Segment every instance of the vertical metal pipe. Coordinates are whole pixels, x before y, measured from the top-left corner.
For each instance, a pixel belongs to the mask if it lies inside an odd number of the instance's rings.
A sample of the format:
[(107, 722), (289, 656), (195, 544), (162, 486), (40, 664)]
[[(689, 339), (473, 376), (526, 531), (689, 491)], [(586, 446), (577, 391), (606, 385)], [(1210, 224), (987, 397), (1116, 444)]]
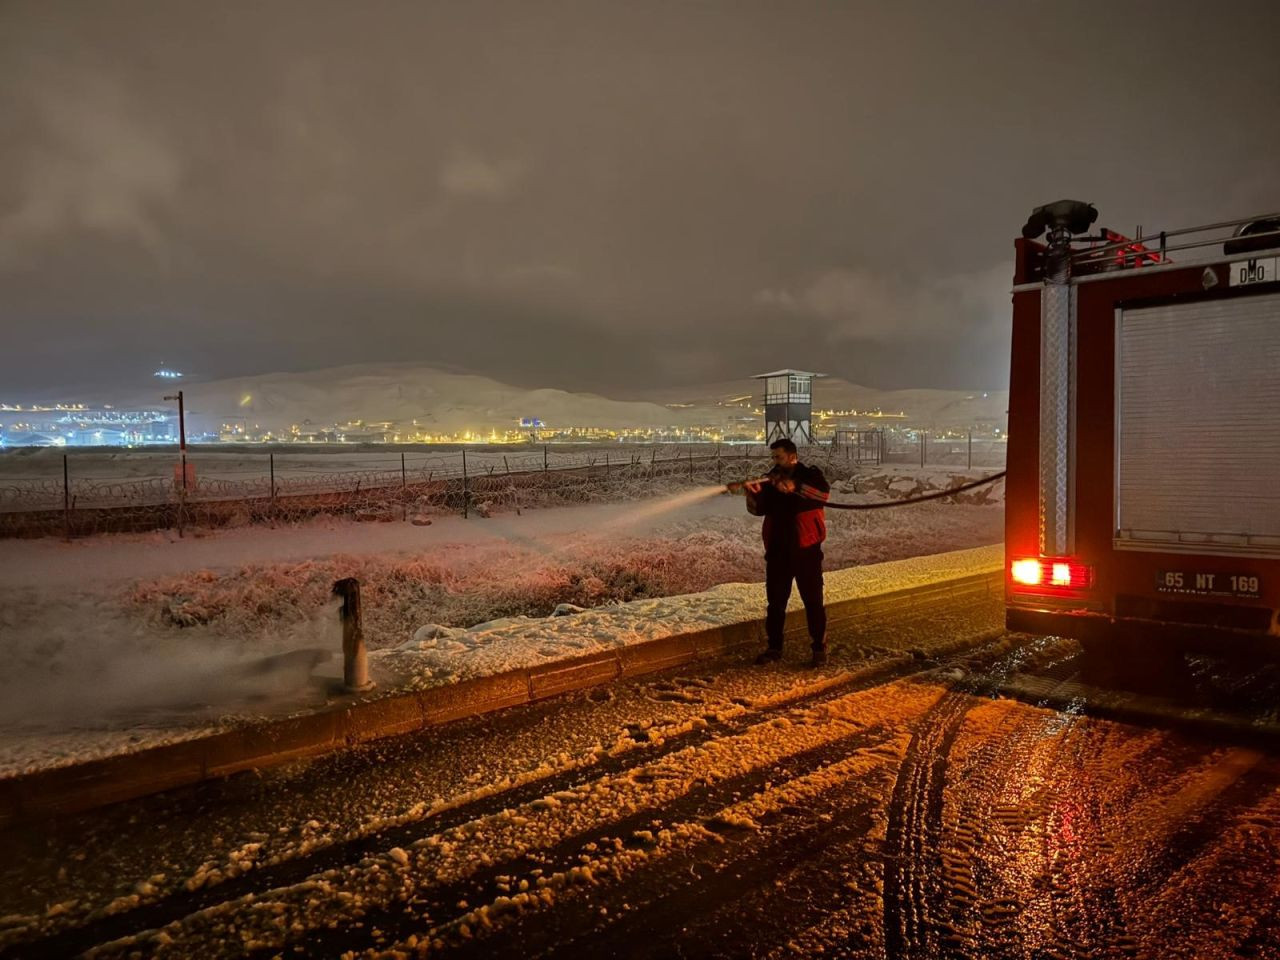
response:
[(971, 427), (968, 431), (967, 458), (967, 465), (969, 470), (972, 470), (973, 462), (973, 432)]
[(269, 453), (269, 500), (271, 521), (274, 526), (277, 512), (275, 479), (274, 466), (274, 453)]
[(340, 613), (343, 638), (343, 665), (344, 687), (347, 692), (362, 692), (373, 688), (374, 684), (369, 678), (367, 656), (363, 635), (359, 580), (353, 578), (344, 578), (335, 582), (332, 589), (333, 595), (342, 597), (343, 603)]
[(1073, 442), (1070, 427), (1074, 399), (1075, 291), (1070, 281), (1069, 233), (1060, 230), (1051, 234), (1045, 281), (1041, 291), (1039, 449), (1039, 521), (1040, 549), (1044, 556), (1059, 556), (1069, 553), (1069, 496), (1070, 454)]
[(405, 459), (405, 454), (402, 450), (401, 455), (402, 491), (402, 521), (407, 520), (407, 473)]
[(462, 463), (463, 479), (462, 488), (463, 510), (464, 519), (469, 517), (469, 486), (467, 470), (466, 453), (465, 446), (462, 450)]

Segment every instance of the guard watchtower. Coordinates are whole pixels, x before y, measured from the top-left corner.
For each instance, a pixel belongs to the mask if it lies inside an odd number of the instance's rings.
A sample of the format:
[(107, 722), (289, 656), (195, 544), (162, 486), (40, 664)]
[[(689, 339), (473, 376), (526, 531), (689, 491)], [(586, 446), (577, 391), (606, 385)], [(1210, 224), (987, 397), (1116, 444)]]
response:
[(764, 380), (765, 442), (770, 443), (782, 438), (790, 439), (798, 445), (814, 443), (811, 424), (812, 380), (826, 374), (785, 369), (755, 376), (753, 379)]

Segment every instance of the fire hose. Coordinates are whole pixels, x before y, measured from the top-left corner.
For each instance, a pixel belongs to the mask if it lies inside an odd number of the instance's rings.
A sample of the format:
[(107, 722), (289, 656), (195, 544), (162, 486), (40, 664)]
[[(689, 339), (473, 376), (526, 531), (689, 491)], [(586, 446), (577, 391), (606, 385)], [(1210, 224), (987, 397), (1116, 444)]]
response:
[[(818, 497), (810, 496), (796, 491), (797, 495), (822, 503), (826, 508), (852, 510), (870, 510), (894, 507), (948, 497), (977, 487), (996, 482), (1004, 477), (1007, 471), (1002, 470), (994, 474), (948, 489), (905, 499), (863, 504), (837, 503), (822, 500)], [(743, 492), (749, 483), (773, 483), (777, 477), (772, 474), (744, 481), (735, 481), (726, 485), (728, 492), (733, 493)]]

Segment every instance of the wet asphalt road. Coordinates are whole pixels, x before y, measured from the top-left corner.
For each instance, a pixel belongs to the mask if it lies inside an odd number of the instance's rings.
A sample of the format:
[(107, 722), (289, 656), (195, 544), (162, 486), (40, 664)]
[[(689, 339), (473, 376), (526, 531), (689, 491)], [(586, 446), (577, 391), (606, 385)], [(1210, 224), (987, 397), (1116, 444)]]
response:
[(1083, 684), (1078, 649), (1069, 641), (1002, 634), (1000, 601), (977, 593), (967, 603), (918, 606), (888, 620), (844, 629), (828, 668), (811, 672), (798, 646), (783, 664), (760, 668), (729, 660), (469, 721), (256, 776), (241, 776), (72, 818), (12, 828), (0, 837), (0, 957), (444, 956), (1150, 958), (1280, 957), (1280, 736), (1272, 736), (1280, 687), (1272, 667), (1251, 672), (1200, 662), (1178, 698)]

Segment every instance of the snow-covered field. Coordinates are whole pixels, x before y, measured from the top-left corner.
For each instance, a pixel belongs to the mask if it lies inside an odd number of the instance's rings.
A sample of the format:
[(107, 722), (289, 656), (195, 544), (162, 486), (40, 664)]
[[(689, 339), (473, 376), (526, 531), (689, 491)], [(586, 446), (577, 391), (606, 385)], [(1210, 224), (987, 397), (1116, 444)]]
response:
[[(323, 703), (340, 667), (338, 625), (330, 586), (342, 576), (359, 578), (375, 674), (384, 684), (434, 684), (762, 614), (760, 521), (747, 515), (741, 500), (705, 487), (694, 489), (657, 500), (539, 510), (481, 518), (441, 517), (428, 527), (322, 520), (282, 530), (247, 528), (179, 540), (171, 533), (91, 538), (67, 543), (53, 540), (0, 542), (0, 562), (7, 574), (0, 601), (7, 669), (0, 681), (0, 772), (11, 772), (196, 733), (230, 718), (287, 712)], [(1000, 542), (1004, 510), (998, 500), (985, 506), (936, 502), (868, 512), (828, 511), (827, 569), (833, 571)], [(946, 485), (949, 475), (900, 473), (867, 480), (898, 496), (929, 485)], [(873, 570), (828, 576), (828, 595), (874, 588)], [(880, 495), (838, 489), (839, 500), (873, 499)]]

